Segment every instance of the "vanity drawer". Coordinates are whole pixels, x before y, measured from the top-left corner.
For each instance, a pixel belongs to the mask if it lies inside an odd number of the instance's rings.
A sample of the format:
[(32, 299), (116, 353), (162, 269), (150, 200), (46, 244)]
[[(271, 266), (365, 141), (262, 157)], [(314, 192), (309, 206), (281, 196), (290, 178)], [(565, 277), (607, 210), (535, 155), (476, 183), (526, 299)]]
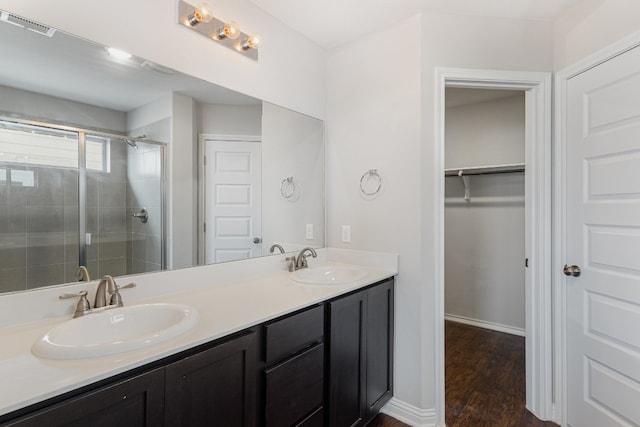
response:
[[(324, 345), (321, 343), (290, 359), (265, 371), (266, 390), (265, 413), (266, 427), (274, 427), (291, 426), (298, 422), (302, 425), (307, 425), (304, 417), (323, 405), (323, 389)], [(313, 421), (309, 421), (309, 425), (314, 425)]]
[(323, 407), (321, 407), (301, 421), (294, 427), (323, 427), (324, 423), (323, 412), (324, 412)]
[(281, 320), (265, 325), (265, 332), (266, 348), (265, 359), (267, 366), (279, 361), (315, 343), (322, 342), (324, 333), (324, 306), (322, 305), (304, 311)]

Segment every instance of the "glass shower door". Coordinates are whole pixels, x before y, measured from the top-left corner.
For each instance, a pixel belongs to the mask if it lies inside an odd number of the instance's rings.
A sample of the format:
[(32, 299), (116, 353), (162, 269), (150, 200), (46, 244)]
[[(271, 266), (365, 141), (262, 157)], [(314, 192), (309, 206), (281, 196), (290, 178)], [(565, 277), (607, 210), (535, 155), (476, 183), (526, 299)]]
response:
[(79, 265), (86, 266), (93, 280), (107, 274), (116, 276), (160, 270), (165, 267), (163, 189), (164, 145), (105, 134), (58, 129), (55, 125), (36, 125), (0, 120), (0, 292), (9, 292), (77, 281), (76, 271)]
[(163, 167), (165, 145), (136, 141), (126, 140), (128, 151), (127, 174), (128, 178), (127, 189), (127, 216), (128, 220), (127, 229), (129, 242), (128, 259), (128, 273), (138, 273), (162, 270), (166, 268), (164, 237), (165, 224)]
[(0, 121), (0, 292), (24, 290), (47, 285), (76, 281), (75, 273), (78, 263), (78, 133), (38, 126)]
[[(104, 138), (87, 134), (87, 165), (86, 242), (87, 264), (89, 271), (99, 275), (109, 274), (114, 276), (147, 272), (164, 269), (163, 208), (162, 179), (163, 145), (116, 137)], [(101, 169), (98, 165), (90, 166), (89, 155), (92, 149), (97, 150), (99, 145), (91, 146), (95, 141), (102, 141), (107, 161)]]

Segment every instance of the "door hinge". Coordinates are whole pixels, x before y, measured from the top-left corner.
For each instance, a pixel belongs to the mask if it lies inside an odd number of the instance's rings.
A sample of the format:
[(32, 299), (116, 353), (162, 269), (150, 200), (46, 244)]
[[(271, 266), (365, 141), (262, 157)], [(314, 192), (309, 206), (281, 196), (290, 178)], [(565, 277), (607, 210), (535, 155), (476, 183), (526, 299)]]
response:
[(203, 223), (203, 232), (206, 232), (206, 223)]
[(529, 266), (529, 258), (525, 258), (525, 267), (528, 268)]

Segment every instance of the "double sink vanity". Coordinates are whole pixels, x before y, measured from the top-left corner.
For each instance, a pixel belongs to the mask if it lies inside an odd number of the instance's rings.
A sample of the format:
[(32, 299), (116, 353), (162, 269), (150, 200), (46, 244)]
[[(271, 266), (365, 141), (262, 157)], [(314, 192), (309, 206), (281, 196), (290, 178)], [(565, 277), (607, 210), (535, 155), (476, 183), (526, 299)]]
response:
[[(397, 255), (325, 248), (324, 125), (321, 120), (191, 76), (135, 55), (123, 60), (109, 56), (107, 47), (6, 11), (0, 11), (0, 53), (9, 60), (0, 71), (0, 135), (11, 142), (12, 152), (4, 152), (0, 200), (14, 219), (0, 234), (0, 392), (0, 426), (182, 426), (365, 426), (391, 397), (393, 362), (393, 278), (398, 272)], [(83, 266), (103, 281), (76, 282), (76, 267)], [(107, 274), (136, 283), (118, 287)], [(32, 73), (45, 63), (48, 73)]]
[[(366, 425), (391, 397), (393, 361), (393, 277), (397, 272), (397, 256), (322, 248), (317, 259), (309, 260), (309, 266), (289, 273), (284, 255), (135, 277), (137, 287), (121, 291), (124, 307), (98, 309), (73, 319), (75, 300), (59, 301), (60, 288), (44, 288), (34, 309), (43, 309), (42, 317), (4, 326), (0, 332), (4, 340), (0, 356), (0, 425), (128, 425), (321, 426)], [(96, 284), (80, 283), (63, 288), (65, 292), (86, 290), (91, 297)], [(21, 294), (0, 296), (0, 309), (17, 304)]]

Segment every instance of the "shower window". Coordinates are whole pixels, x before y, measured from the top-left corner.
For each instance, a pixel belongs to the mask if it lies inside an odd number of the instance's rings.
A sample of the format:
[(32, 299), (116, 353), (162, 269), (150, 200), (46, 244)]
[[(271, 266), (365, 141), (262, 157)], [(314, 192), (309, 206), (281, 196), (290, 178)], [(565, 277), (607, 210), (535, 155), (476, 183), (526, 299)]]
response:
[[(0, 162), (15, 164), (36, 165), (57, 167), (78, 168), (78, 143), (77, 133), (63, 131), (37, 126), (6, 122), (0, 122)], [(88, 135), (86, 139), (86, 163), (87, 169), (92, 170), (108, 171), (109, 138)]]

